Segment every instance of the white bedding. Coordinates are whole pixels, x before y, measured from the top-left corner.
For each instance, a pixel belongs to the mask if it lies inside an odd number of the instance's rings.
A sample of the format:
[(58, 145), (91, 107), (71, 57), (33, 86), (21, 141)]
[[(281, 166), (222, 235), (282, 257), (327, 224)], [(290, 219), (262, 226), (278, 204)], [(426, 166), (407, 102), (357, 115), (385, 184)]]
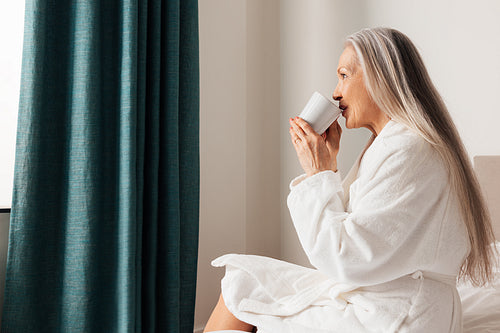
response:
[[(461, 299), (463, 312), (463, 324), (465, 333), (483, 333), (500, 332), (500, 265), (497, 265), (495, 272), (495, 279), (492, 284), (484, 287), (474, 287), (468, 282), (462, 283), (457, 286), (459, 294)], [(497, 241), (495, 245), (500, 254), (500, 242)]]

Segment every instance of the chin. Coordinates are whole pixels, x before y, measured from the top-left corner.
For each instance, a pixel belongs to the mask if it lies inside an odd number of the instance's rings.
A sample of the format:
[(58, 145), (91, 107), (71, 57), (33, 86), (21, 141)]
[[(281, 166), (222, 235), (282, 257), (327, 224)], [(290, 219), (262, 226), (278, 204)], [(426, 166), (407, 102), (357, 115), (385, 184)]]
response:
[(345, 127), (348, 129), (352, 129), (356, 127), (352, 125), (350, 121), (346, 118), (345, 123)]

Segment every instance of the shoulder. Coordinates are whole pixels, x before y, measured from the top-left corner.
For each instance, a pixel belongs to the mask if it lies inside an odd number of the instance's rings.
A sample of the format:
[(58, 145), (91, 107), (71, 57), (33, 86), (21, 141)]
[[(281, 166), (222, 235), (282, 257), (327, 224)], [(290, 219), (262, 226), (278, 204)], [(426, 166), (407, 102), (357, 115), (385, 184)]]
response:
[(425, 139), (402, 124), (395, 122), (391, 120), (384, 128), (376, 139), (379, 141), (380, 148), (386, 151), (386, 154), (398, 153), (403, 154), (408, 154), (410, 157), (414, 153), (426, 152), (428, 153), (433, 150), (432, 145), (425, 140)]
[(380, 133), (366, 152), (366, 162), (371, 165), (372, 172), (379, 174), (398, 173), (413, 174), (417, 177), (423, 177), (437, 179), (443, 178), (447, 180), (447, 170), (441, 157), (436, 149), (422, 137), (408, 128), (404, 125), (391, 120)]

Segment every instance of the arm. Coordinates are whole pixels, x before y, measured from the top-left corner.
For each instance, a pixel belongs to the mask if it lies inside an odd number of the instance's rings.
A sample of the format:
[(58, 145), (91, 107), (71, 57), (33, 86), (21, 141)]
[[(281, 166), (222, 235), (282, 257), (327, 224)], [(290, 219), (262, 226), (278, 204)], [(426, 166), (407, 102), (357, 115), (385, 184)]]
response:
[(422, 142), (402, 147), (396, 145), (386, 148), (384, 156), (377, 156), (377, 161), (370, 166), (374, 173), (359, 180), (351, 186), (351, 212), (346, 212), (342, 204), (344, 195), (339, 175), (331, 171), (324, 171), (307, 178), (292, 188), (287, 201), (294, 225), (302, 245), (311, 262), (315, 267), (339, 281), (365, 285), (381, 283), (412, 272), (416, 266), (432, 261), (438, 244), (440, 223), (446, 204), (446, 174), (434, 152)]

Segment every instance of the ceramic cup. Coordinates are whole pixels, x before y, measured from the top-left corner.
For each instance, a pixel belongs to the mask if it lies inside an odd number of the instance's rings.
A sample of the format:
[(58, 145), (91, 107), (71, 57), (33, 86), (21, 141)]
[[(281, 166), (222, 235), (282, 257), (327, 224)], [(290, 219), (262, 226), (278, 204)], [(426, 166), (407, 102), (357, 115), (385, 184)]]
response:
[(313, 94), (300, 114), (299, 117), (303, 119), (320, 135), (324, 133), (329, 127), (341, 114), (342, 110), (331, 101), (322, 95), (318, 92), (314, 92)]

